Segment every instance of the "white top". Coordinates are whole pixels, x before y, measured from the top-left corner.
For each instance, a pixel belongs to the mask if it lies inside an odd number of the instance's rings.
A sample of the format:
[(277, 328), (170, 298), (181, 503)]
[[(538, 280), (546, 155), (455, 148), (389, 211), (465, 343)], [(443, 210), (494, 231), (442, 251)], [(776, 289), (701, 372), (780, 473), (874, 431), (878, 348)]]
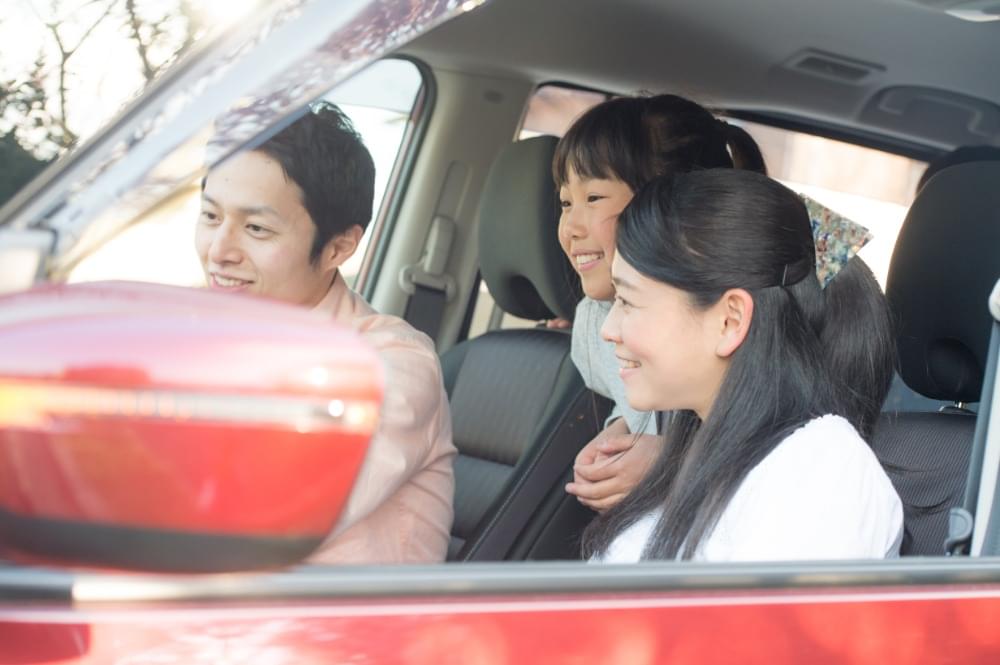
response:
[[(846, 419), (828, 414), (807, 423), (787, 437), (747, 475), (712, 531), (695, 553), (694, 560), (721, 562), (892, 558), (897, 557), (902, 538), (903, 514), (900, 498), (870, 448)], [(594, 559), (606, 563), (637, 563), (659, 516), (658, 510), (642, 518), (615, 538), (604, 557)]]
[(620, 365), (614, 354), (614, 345), (601, 338), (600, 331), (613, 303), (584, 297), (577, 306), (572, 329), (572, 359), (588, 388), (614, 401), (614, 408), (606, 420), (605, 426), (618, 417), (624, 417), (631, 433), (657, 434), (655, 413), (637, 411), (629, 406), (619, 371)]

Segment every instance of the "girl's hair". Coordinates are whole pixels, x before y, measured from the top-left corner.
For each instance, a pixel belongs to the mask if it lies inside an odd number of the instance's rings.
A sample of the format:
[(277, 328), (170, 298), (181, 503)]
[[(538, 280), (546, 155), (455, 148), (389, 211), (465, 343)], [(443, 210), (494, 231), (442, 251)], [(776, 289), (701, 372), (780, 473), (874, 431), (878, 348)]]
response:
[(567, 183), (569, 170), (587, 178), (615, 178), (625, 183), (635, 192), (654, 177), (677, 171), (726, 167), (765, 172), (765, 165), (757, 144), (745, 130), (717, 119), (703, 106), (677, 95), (662, 95), (613, 98), (591, 108), (578, 119), (558, 144), (553, 161), (553, 175), (557, 188)]
[(887, 299), (881, 296), (881, 287), (867, 264), (857, 256), (850, 260), (825, 288), (824, 295), (826, 314), (821, 336), (822, 347), (844, 410), (843, 414), (866, 440), (871, 441), (896, 370), (895, 325)]
[(640, 190), (618, 220), (617, 253), (643, 275), (686, 292), (693, 308), (707, 309), (730, 288), (747, 289), (755, 303), (748, 335), (733, 355), (720, 389), (704, 423), (690, 410), (668, 414), (663, 451), (649, 474), (624, 500), (591, 523), (584, 535), (584, 555), (603, 553), (617, 534), (651, 511), (662, 511), (643, 558), (691, 558), (712, 529), (746, 475), (795, 429), (811, 419), (829, 413), (841, 414), (858, 427), (875, 417), (887, 390), (893, 362), (885, 299), (869, 270), (861, 266), (842, 271), (823, 292), (815, 273), (815, 251), (810, 221), (804, 203), (795, 193), (775, 181), (755, 173), (731, 169), (716, 169), (656, 178)]

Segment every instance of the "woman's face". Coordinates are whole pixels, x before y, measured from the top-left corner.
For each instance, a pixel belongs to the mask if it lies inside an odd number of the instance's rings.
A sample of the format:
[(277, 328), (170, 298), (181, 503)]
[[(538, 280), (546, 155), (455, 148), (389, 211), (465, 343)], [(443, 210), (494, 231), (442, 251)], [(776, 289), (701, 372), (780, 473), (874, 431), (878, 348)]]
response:
[(622, 258), (617, 255), (613, 260), (612, 272), (616, 293), (613, 306), (602, 328), (602, 337), (614, 344), (628, 401), (633, 408), (643, 411), (693, 410), (704, 420), (722, 383), (728, 360), (719, 354), (719, 342), (724, 322), (716, 305), (704, 310), (695, 307), (685, 292), (642, 275)]
[(615, 294), (611, 279), (611, 263), (614, 256), (615, 232), (618, 216), (633, 197), (633, 192), (627, 184), (616, 179), (582, 179), (570, 168), (566, 184), (560, 188), (559, 194), (561, 209), (559, 228), (560, 244), (576, 270), (580, 275), (584, 292), (588, 297), (599, 300), (611, 300)]

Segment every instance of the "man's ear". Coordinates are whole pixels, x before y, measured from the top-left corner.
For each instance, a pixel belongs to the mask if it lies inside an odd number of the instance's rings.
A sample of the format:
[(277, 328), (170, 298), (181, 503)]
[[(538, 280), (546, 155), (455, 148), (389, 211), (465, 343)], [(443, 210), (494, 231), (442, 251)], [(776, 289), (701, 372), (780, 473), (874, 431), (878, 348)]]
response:
[(364, 232), (360, 225), (353, 225), (341, 233), (332, 237), (324, 247), (320, 257), (320, 266), (323, 271), (331, 271), (338, 268), (356, 252)]
[(716, 347), (716, 355), (726, 358), (732, 355), (743, 342), (748, 334), (753, 314), (754, 304), (751, 294), (743, 289), (731, 289), (725, 292), (716, 306), (719, 316), (716, 320), (720, 323), (719, 335)]

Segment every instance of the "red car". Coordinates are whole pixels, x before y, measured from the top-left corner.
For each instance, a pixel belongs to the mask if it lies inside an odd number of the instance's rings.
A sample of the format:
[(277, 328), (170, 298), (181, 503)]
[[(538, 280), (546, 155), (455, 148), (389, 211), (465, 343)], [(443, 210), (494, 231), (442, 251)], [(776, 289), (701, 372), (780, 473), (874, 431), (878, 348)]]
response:
[[(1000, 145), (1000, 11), (996, 3), (917, 0), (618, 2), (587, 0), (361, 0), (350, 4), (302, 0), (271, 4), (195, 47), (98, 135), (52, 165), (0, 210), (0, 470), (0, 663), (827, 663), (1000, 663), (1000, 416), (996, 415), (1000, 296), (1000, 163), (987, 161), (946, 168), (912, 198), (925, 164), (962, 144)], [(525, 271), (528, 306), (495, 276), (498, 262), (526, 262), (528, 251), (503, 252), (487, 233), (490, 224), (520, 224), (540, 246), (555, 243), (555, 232), (526, 210), (552, 187), (545, 170), (515, 170), (528, 185), (505, 189), (498, 175), (512, 150), (537, 134), (561, 134), (578, 112), (612, 94), (675, 90), (709, 104), (760, 141), (772, 174), (872, 228), (879, 239), (868, 256), (899, 318), (900, 369), (873, 445), (906, 505), (907, 540), (899, 560), (745, 564), (653, 562), (618, 567), (579, 561), (578, 532), (592, 515), (561, 489), (576, 451), (599, 427), (602, 405), (566, 367), (568, 335), (536, 325), (565, 311), (542, 278)], [(358, 474), (384, 389), (377, 360), (358, 338), (289, 306), (199, 291), (190, 242), (194, 200), (207, 166), (277, 130), (319, 96), (345, 108), (375, 156), (382, 196), (353, 285), (380, 310), (405, 316), (418, 297), (437, 314), (422, 322), (441, 354), (456, 430), (456, 520), (448, 563), (435, 566), (340, 567), (300, 565), (333, 526)], [(502, 363), (498, 340), (531, 363)], [(503, 451), (485, 454), (484, 434)], [(562, 355), (538, 351), (542, 338)]]

